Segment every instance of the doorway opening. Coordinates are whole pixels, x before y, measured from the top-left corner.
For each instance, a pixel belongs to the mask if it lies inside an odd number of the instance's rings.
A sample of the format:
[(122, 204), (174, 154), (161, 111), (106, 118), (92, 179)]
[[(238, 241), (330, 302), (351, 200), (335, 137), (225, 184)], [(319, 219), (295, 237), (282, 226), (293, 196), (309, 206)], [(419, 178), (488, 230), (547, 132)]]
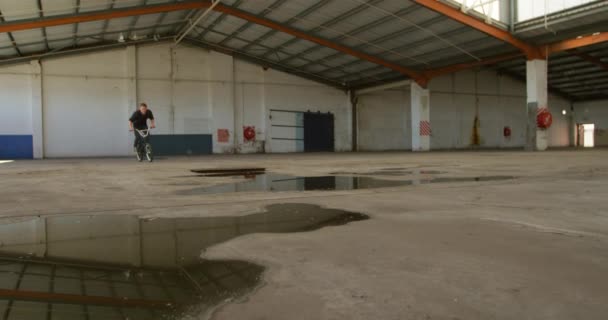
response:
[(271, 132), (271, 152), (275, 153), (286, 152), (332, 152), (335, 148), (334, 134), (335, 130), (334, 125), (335, 119), (332, 113), (290, 111), (273, 109), (270, 110)]
[(593, 148), (595, 145), (595, 124), (577, 124), (577, 146), (581, 146), (587, 148)]

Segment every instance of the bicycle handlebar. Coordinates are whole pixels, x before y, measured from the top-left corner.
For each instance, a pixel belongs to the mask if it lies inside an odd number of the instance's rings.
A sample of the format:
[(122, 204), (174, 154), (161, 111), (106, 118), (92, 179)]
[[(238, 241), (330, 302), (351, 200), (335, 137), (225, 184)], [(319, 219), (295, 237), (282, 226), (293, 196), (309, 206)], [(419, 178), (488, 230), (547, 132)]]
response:
[(148, 136), (151, 129), (150, 128), (146, 129), (138, 130), (140, 129), (134, 129), (140, 136), (144, 138)]

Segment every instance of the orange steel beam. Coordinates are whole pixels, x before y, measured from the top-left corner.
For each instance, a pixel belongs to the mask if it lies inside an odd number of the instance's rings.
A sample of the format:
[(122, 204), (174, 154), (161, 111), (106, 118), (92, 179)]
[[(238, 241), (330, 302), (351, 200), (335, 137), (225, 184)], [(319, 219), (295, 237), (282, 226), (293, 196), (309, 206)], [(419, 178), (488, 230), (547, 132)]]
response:
[[(597, 65), (606, 70), (608, 70), (608, 63), (602, 61), (598, 58), (585, 53), (576, 51), (575, 48), (586, 46), (608, 41), (608, 33), (601, 33), (558, 42), (541, 47), (541, 50), (547, 58), (550, 54), (568, 50), (569, 53), (582, 59)], [(423, 74), (429, 79), (439, 76), (472, 68), (478, 66), (492, 64), (503, 61), (511, 60), (521, 56), (523, 54), (517, 53), (511, 53), (488, 58), (478, 61), (457, 64), (435, 69), (426, 70)]]
[(456, 64), (440, 68), (427, 70), (424, 74), (429, 78), (433, 78), (439, 76), (464, 70), (480, 66), (492, 64), (513, 59), (524, 56), (522, 53), (516, 52), (517, 53), (512, 53), (500, 55), (488, 58), (483, 59), (480, 61), (476, 61), (468, 63), (464, 63)]
[(462, 12), (458, 9), (441, 2), (438, 0), (411, 0), (416, 3), (446, 16), (452, 19), (475, 29), (514, 46), (523, 52), (528, 59), (540, 59), (545, 58), (539, 48), (533, 45), (527, 43), (513, 36), (510, 32), (488, 24), (472, 16)]
[(575, 51), (577, 50), (569, 50), (568, 53), (572, 55), (576, 56), (584, 60), (594, 64), (598, 66), (607, 71), (608, 71), (608, 63), (601, 61), (601, 59), (597, 57), (592, 56), (586, 53)]
[[(514, 58), (515, 54), (504, 55), (475, 62), (459, 64), (447, 67), (431, 70), (421, 73), (374, 56), (369, 55), (315, 36), (245, 12), (228, 6), (217, 5), (214, 10), (280, 31), (333, 49), (370, 62), (387, 67), (411, 78), (423, 86), (427, 84), (431, 77), (506, 60)], [(543, 59), (550, 54), (608, 41), (608, 33), (601, 33), (563, 41), (547, 45), (540, 48), (530, 45), (516, 38), (506, 31), (486, 23), (459, 10), (437, 0), (411, 0), (417, 3), (485, 33), (513, 45), (522, 51), (528, 59)], [(60, 16), (23, 21), (13, 21), (0, 24), (0, 33), (56, 26), (70, 24), (119, 18), (141, 15), (154, 14), (173, 11), (201, 9), (211, 7), (211, 1), (192, 1), (133, 8), (116, 9), (108, 11), (83, 13), (74, 15)]]
[[(118, 9), (101, 12), (92, 12), (73, 15), (46, 18), (24, 21), (16, 21), (4, 24), (0, 24), (0, 32), (11, 32), (30, 29), (102, 20), (106, 20), (139, 15), (153, 14), (172, 11), (187, 10), (206, 8), (211, 6), (211, 1), (193, 1), (189, 2), (185, 2), (145, 7)], [(318, 37), (313, 36), (293, 28), (285, 26), (273, 21), (259, 17), (231, 7), (222, 5), (217, 5), (214, 10), (279, 31), (289, 34), (293, 36), (319, 44), (358, 58), (383, 66), (396, 71), (413, 79), (425, 87), (428, 80), (422, 74), (394, 63), (388, 61)]]
[(160, 13), (174, 11), (198, 9), (211, 6), (208, 1), (192, 1), (190, 2), (183, 2), (171, 4), (159, 5), (153, 5), (146, 7), (129, 8), (108, 10), (108, 11), (82, 13), (73, 15), (64, 15), (53, 17), (52, 16), (43, 18), (23, 21), (17, 20), (0, 24), (0, 33), (48, 27), (86, 22), (104, 20), (134, 16)]
[(578, 48), (608, 41), (608, 32), (604, 32), (602, 33), (597, 33), (592, 35), (580, 37), (573, 39), (566, 40), (550, 44), (545, 46), (545, 50), (543, 50), (547, 52), (547, 55), (555, 53)]
[(56, 303), (91, 305), (98, 305), (120, 307), (133, 307), (156, 308), (169, 308), (173, 307), (173, 303), (169, 301), (119, 298), (99, 296), (91, 296), (68, 294), (53, 293), (34, 291), (13, 290), (5, 289), (0, 289), (0, 299), (8, 299), (30, 301), (38, 301)]
[(425, 87), (427, 80), (424, 76), (415, 71), (393, 63), (386, 60), (357, 51), (353, 49), (328, 40), (316, 37), (306, 33), (277, 23), (270, 20), (253, 15), (240, 10), (229, 7), (227, 6), (219, 5), (215, 7), (215, 11), (217, 11), (249, 21), (253, 23), (265, 26), (272, 29), (286, 33), (291, 35), (344, 53), (383, 66), (401, 73), (413, 79)]

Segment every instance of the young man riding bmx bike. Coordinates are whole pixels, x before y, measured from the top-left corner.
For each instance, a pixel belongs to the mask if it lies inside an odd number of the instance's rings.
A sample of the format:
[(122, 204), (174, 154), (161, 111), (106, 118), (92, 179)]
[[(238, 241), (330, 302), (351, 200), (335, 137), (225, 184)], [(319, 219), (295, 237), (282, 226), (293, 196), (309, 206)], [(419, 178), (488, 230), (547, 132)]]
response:
[[(134, 131), (135, 138), (134, 145), (135, 152), (136, 152), (138, 161), (142, 161), (144, 156), (145, 156), (150, 163), (153, 159), (151, 146), (148, 142), (149, 130), (155, 128), (155, 122), (153, 114), (151, 110), (148, 110), (147, 103), (141, 103), (138, 110), (133, 113), (129, 120), (129, 125), (130, 131)], [(148, 128), (148, 118), (150, 121), (150, 128)]]

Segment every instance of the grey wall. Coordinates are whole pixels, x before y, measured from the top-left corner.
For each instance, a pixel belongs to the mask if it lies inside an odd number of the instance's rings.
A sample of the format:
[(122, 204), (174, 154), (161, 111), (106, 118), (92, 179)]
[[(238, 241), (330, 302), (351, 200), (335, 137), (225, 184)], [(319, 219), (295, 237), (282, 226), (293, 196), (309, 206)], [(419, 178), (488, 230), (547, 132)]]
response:
[[(462, 149), (471, 148), (475, 115), (479, 117), (480, 148), (502, 148), (523, 147), (525, 140), (526, 112), (526, 89), (524, 83), (499, 75), (492, 71), (481, 71), (465, 71), (437, 78), (430, 82), (431, 127), (432, 125), (431, 149)], [(358, 108), (359, 128), (359, 150), (407, 150), (411, 148), (411, 135), (409, 87), (399, 90), (389, 90), (361, 96)], [(569, 118), (560, 114), (563, 109), (570, 110), (570, 102), (557, 97), (550, 97), (549, 106), (554, 117), (553, 125), (549, 130), (551, 147), (569, 146), (570, 136)], [(508, 139), (503, 136), (503, 129), (506, 125), (512, 129), (512, 136)], [(363, 119), (374, 116), (370, 120)]]
[(604, 100), (602, 101), (597, 101), (574, 103), (574, 119), (576, 123), (595, 123), (595, 146), (608, 146), (608, 100)]

